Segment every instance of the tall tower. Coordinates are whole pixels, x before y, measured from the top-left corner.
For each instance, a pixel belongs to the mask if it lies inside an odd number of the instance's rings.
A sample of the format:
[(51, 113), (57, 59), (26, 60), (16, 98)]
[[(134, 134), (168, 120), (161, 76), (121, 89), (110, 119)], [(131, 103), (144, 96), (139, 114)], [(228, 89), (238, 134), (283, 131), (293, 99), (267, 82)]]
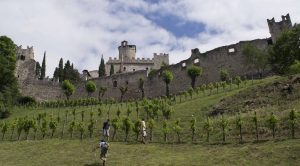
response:
[(278, 22), (275, 21), (274, 17), (271, 19), (267, 19), (268, 25), (272, 40), (273, 43), (275, 43), (277, 39), (285, 29), (289, 29), (292, 28), (292, 23), (290, 17), (290, 16), (288, 13), (286, 16), (282, 15), (282, 21)]
[(122, 41), (121, 44), (122, 45), (118, 47), (119, 53), (119, 59), (125, 61), (131, 60), (135, 59), (136, 53), (136, 45), (128, 45), (128, 42), (126, 41)]

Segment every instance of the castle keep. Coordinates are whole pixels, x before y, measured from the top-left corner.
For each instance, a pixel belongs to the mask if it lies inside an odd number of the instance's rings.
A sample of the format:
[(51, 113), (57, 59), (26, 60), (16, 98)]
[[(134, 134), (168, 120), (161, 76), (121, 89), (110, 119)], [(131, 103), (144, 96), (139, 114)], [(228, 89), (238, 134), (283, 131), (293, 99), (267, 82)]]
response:
[[(250, 66), (245, 65), (245, 55), (242, 54), (244, 44), (251, 44), (262, 50), (267, 49), (268, 45), (274, 43), (283, 30), (292, 27), (292, 23), (289, 15), (283, 16), (281, 22), (275, 22), (275, 19), (267, 20), (271, 36), (264, 39), (257, 39), (249, 41), (242, 41), (235, 44), (220, 47), (201, 54), (198, 48), (192, 49), (190, 58), (168, 67), (174, 75), (174, 80), (169, 84), (170, 92), (174, 94), (187, 90), (190, 86), (191, 81), (187, 73), (187, 67), (191, 65), (201, 66), (203, 69), (203, 74), (196, 82), (196, 86), (206, 83), (220, 81), (219, 73), (221, 69), (227, 69), (232, 76), (240, 75), (241, 76), (248, 76), (259, 73), (256, 69)], [(153, 59), (142, 59), (136, 58), (136, 45), (128, 45), (127, 41), (123, 41), (119, 47), (119, 59), (114, 59), (110, 58), (106, 65), (106, 70), (109, 74), (110, 65), (113, 65), (116, 73), (111, 76), (96, 78), (90, 78), (95, 82), (98, 87), (107, 87), (107, 90), (103, 97), (104, 99), (115, 98), (116, 100), (120, 99), (121, 93), (119, 89), (120, 86), (125, 86), (129, 89), (124, 96), (124, 99), (134, 99), (142, 97), (139, 87), (139, 79), (144, 78), (144, 87), (145, 97), (151, 98), (165, 95), (165, 84), (161, 76), (161, 71), (160, 69), (162, 62), (168, 64), (169, 58), (167, 54), (154, 54)], [(19, 80), (19, 86), (23, 95), (35, 97), (38, 100), (45, 100), (66, 99), (62, 92), (60, 85), (56, 82), (47, 80), (39, 80), (35, 78), (35, 64), (32, 46), (25, 49), (18, 47), (17, 54), (18, 58), (16, 74)], [(82, 98), (88, 96), (85, 87), (85, 81), (76, 84), (76, 91), (70, 98)], [(93, 95), (93, 97), (98, 97), (99, 88)], [(150, 69), (159, 69), (148, 75)]]

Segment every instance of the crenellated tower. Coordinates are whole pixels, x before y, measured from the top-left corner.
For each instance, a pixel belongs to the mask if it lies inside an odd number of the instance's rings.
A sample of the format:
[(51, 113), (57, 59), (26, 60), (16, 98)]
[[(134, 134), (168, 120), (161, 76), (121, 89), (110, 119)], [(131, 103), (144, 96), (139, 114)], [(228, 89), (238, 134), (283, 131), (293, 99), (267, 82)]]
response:
[(272, 40), (273, 43), (275, 43), (277, 39), (285, 29), (289, 29), (292, 28), (292, 23), (290, 17), (290, 16), (288, 13), (286, 16), (282, 15), (282, 20), (280, 22), (276, 22), (274, 18), (274, 17), (271, 19), (267, 19), (268, 25)]

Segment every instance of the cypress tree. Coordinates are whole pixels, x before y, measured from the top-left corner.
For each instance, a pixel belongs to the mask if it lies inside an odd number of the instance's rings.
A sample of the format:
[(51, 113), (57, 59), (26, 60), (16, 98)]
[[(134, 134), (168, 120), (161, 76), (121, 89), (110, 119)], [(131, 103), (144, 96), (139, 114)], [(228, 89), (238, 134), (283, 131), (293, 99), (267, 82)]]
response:
[(58, 73), (57, 72), (58, 76), (59, 82), (62, 82), (64, 79), (64, 74), (63, 63), (63, 59), (61, 58), (59, 62)]
[(55, 80), (59, 80), (59, 70), (56, 66), (53, 76), (53, 77)]
[(105, 70), (105, 63), (103, 57), (103, 56), (102, 54), (101, 61), (99, 66), (99, 70), (98, 71), (99, 77), (105, 76), (106, 71)]
[(115, 65), (111, 64), (110, 71), (110, 75), (113, 75), (114, 73), (114, 66)]
[(36, 77), (39, 78), (41, 77), (41, 67), (39, 63), (40, 62), (36, 62)]
[(45, 50), (42, 64), (41, 73), (41, 79), (44, 79), (45, 78), (46, 68), (46, 52)]

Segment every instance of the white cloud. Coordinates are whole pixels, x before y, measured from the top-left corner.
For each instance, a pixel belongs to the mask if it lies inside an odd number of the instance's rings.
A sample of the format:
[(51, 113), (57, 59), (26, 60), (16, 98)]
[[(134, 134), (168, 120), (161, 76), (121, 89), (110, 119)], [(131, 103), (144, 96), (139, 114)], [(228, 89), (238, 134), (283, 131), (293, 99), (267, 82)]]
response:
[[(154, 52), (165, 52), (170, 54), (170, 60), (173, 64), (190, 56), (190, 49), (198, 47), (203, 52), (216, 47), (237, 42), (241, 40), (246, 40), (269, 37), (266, 19), (274, 16), (278, 21), (282, 14), (290, 13), (293, 22), (300, 22), (300, 10), (296, 9), (300, 5), (300, 1), (294, 0), (288, 0), (284, 1), (278, 0), (218, 0), (212, 1), (196, 0), (167, 0), (153, 4), (140, 0), (42, 0), (0, 0), (0, 18), (1, 22), (0, 31), (1, 35), (6, 35), (10, 37), (19, 45), (25, 46), (30, 45), (34, 46), (36, 59), (41, 62), (44, 50), (47, 50), (47, 75), (52, 76), (54, 68), (58, 65), (60, 57), (71, 60), (78, 69), (81, 70), (86, 68), (92, 70), (98, 68), (101, 54), (103, 54), (106, 60), (111, 56), (118, 56), (117, 48), (122, 40), (127, 40), (132, 44), (137, 45), (137, 54), (141, 57), (151, 57)], [(206, 30), (189, 38), (185, 37), (178, 38), (171, 33), (144, 17), (142, 13), (158, 13), (161, 15), (176, 15), (184, 20), (202, 23), (206, 24)], [(216, 31), (218, 34), (212, 34), (211, 31)]]

